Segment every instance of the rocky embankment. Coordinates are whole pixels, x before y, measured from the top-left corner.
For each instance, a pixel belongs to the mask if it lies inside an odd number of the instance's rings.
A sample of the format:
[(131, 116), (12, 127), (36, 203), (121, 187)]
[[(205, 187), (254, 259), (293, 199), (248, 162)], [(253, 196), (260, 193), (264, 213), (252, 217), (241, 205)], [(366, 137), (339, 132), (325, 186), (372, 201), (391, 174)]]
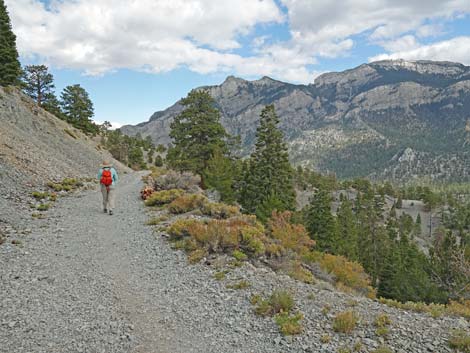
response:
[[(7, 225), (19, 227), (25, 219), (31, 217), (30, 203), (32, 203), (31, 192), (42, 190), (48, 181), (59, 181), (65, 178), (96, 177), (97, 169), (104, 158), (112, 160), (109, 152), (101, 149), (99, 143), (90, 138), (68, 124), (38, 107), (31, 99), (14, 88), (0, 88), (0, 232), (5, 231)], [(128, 171), (128, 168), (115, 161), (116, 166), (122, 171)]]

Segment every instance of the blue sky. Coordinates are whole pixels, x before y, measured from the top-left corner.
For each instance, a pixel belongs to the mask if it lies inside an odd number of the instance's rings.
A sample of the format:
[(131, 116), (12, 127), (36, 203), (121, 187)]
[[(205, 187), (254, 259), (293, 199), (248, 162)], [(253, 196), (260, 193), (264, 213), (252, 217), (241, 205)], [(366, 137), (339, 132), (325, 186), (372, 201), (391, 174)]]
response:
[(24, 65), (42, 63), (48, 65), (55, 78), (57, 95), (67, 85), (79, 83), (89, 92), (95, 106), (95, 121), (115, 121), (116, 125), (146, 121), (153, 112), (167, 108), (193, 88), (205, 85), (220, 84), (229, 74), (249, 79), (256, 79), (266, 75), (284, 81), (296, 83), (311, 83), (320, 73), (348, 69), (373, 60), (403, 58), (407, 60), (427, 59), (457, 61), (470, 66), (470, 0), (428, 0), (425, 4), (420, 0), (337, 0), (181, 0), (138, 0), (131, 2), (124, 0), (6, 0), (17, 39), (21, 60)]

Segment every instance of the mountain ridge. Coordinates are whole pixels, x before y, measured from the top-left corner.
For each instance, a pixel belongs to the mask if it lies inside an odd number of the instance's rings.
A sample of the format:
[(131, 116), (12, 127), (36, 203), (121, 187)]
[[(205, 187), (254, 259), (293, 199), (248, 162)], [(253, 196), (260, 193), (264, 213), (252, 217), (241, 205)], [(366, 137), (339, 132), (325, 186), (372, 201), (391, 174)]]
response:
[[(466, 120), (470, 118), (470, 67), (459, 63), (418, 60), (386, 60), (364, 64), (346, 71), (325, 73), (317, 77), (313, 83), (306, 85), (291, 84), (266, 77), (252, 81), (230, 76), (221, 84), (196, 88), (208, 90), (213, 97), (221, 114), (221, 122), (231, 134), (240, 135), (245, 156), (250, 152), (255, 136), (255, 132), (261, 109), (268, 104), (274, 104), (281, 121), (280, 126), (284, 133), (290, 149), (290, 157), (294, 164), (311, 167), (323, 171), (333, 171), (341, 178), (364, 176), (376, 179), (391, 179), (395, 180), (418, 179), (429, 174), (433, 180), (461, 181), (470, 168), (467, 151), (462, 149), (466, 137), (464, 131)], [(133, 126), (124, 126), (121, 131), (130, 135), (141, 133), (143, 137), (151, 136), (154, 142), (166, 144), (171, 142), (168, 135), (171, 121), (182, 109), (179, 101), (167, 109), (154, 113), (149, 121)], [(392, 157), (408, 148), (412, 149), (417, 156), (417, 165), (404, 164)], [(443, 159), (443, 155), (454, 163), (436, 169), (433, 164)]]

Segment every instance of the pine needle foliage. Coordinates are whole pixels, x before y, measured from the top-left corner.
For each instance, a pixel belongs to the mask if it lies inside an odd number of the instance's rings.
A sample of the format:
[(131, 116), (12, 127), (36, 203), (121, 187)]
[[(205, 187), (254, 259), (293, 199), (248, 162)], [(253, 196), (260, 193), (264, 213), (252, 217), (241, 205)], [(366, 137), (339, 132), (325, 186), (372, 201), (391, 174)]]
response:
[(20, 83), (20, 77), (22, 72), (16, 45), (16, 37), (12, 30), (11, 22), (9, 16), (4, 0), (0, 0), (0, 86), (17, 85)]

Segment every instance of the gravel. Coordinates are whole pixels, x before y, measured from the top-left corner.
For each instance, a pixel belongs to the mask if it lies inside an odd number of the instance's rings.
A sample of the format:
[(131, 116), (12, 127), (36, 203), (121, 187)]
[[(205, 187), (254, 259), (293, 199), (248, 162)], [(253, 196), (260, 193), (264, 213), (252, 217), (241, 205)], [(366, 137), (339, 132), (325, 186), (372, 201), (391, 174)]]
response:
[[(291, 352), (337, 352), (340, 347), (352, 348), (357, 341), (361, 341), (363, 353), (371, 351), (384, 343), (396, 352), (450, 352), (446, 341), (451, 328), (469, 329), (469, 321), (449, 317), (434, 319), (426, 315), (392, 309), (370, 300), (340, 293), (323, 282), (313, 285), (303, 284), (265, 268), (249, 264), (230, 270), (225, 280), (218, 281), (213, 278), (216, 263), (188, 265), (185, 253), (171, 249), (166, 239), (152, 227), (144, 225), (148, 217), (138, 196), (141, 187), (140, 172), (122, 176), (118, 191), (118, 206), (113, 217), (102, 213), (99, 192), (95, 190), (82, 191), (60, 199), (48, 213), (46, 219), (27, 220), (17, 229), (9, 226), (7, 242), (0, 246), (0, 352), (62, 352), (106, 353), (111, 352), (165, 353), (216, 352), (232, 353)], [(268, 295), (276, 288), (288, 289), (293, 293), (297, 307), (304, 315), (304, 334), (294, 337), (282, 337), (272, 318), (255, 317), (249, 298), (254, 294)], [(337, 334), (331, 329), (335, 313), (347, 309), (356, 310), (362, 319), (359, 326), (352, 334)], [(392, 321), (388, 339), (375, 335), (374, 318), (381, 313), (387, 313)], [(226, 285), (242, 279), (247, 280), (252, 286), (244, 290), (227, 289)], [(324, 345), (319, 339), (327, 333), (332, 340)], [(322, 308), (327, 304), (331, 306), (330, 313), (322, 314)], [(17, 246), (10, 242), (14, 239), (21, 241)]]

